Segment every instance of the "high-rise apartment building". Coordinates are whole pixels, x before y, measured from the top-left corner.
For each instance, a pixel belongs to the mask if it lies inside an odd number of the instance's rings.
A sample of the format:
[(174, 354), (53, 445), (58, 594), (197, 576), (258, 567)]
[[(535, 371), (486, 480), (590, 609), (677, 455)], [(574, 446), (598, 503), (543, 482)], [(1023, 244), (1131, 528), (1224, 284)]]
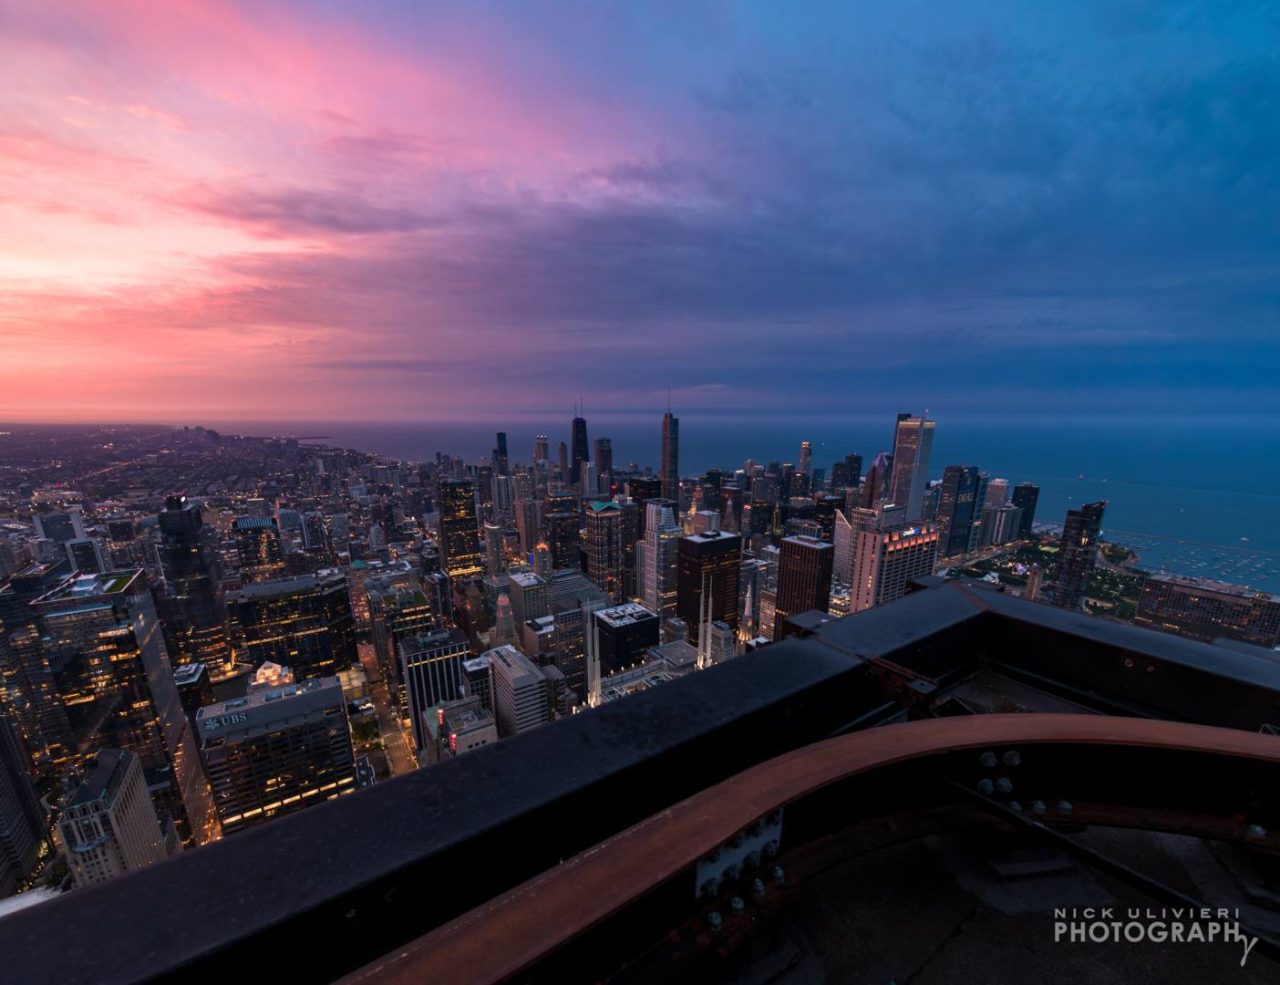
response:
[(904, 413), (899, 415), (897, 421), (888, 499), (904, 507), (908, 521), (921, 519), (924, 493), (929, 480), (929, 470), (932, 444), (936, 422)]
[(440, 563), (451, 579), (475, 577), (483, 574), (479, 524), (477, 513), (474, 483), (468, 479), (445, 479), (438, 484), (439, 545)]
[(1021, 523), (1021, 508), (1007, 504), (998, 507), (988, 506), (983, 510), (982, 531), (981, 542), (983, 546), (997, 546), (1006, 544), (1017, 539)]
[(341, 682), (333, 676), (256, 691), (240, 698), (204, 707), (197, 714), (200, 749), (224, 832), (229, 834), (355, 790), (354, 756)]
[(780, 542), (775, 607), (774, 639), (781, 639), (784, 618), (815, 609), (826, 613), (829, 603), (834, 560), (834, 546), (830, 543), (806, 536), (790, 536)]
[(1058, 559), (1056, 582), (1056, 602), (1063, 608), (1078, 610), (1082, 608), (1090, 579), (1096, 567), (1096, 560), (1106, 501), (1099, 501), (1067, 512)]
[(74, 884), (79, 887), (108, 880), (124, 872), (144, 867), (167, 858), (178, 845), (168, 842), (150, 797), (140, 760), (127, 750), (103, 749), (98, 752), (78, 788), (58, 819), (58, 829)]
[(984, 509), (997, 509), (1005, 506), (1009, 503), (1010, 487), (1009, 480), (1005, 478), (989, 478), (987, 484), (986, 494), (982, 504)]

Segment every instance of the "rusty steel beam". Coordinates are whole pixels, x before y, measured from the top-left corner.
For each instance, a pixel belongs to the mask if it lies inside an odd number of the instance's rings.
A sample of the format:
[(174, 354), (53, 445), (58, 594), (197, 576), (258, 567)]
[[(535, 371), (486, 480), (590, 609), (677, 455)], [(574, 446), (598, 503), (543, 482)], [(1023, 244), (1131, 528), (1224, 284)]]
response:
[(1006, 714), (928, 720), (881, 727), (816, 743), (758, 765), (674, 805), (341, 979), (347, 985), (416, 983), (429, 980), (449, 981), (453, 985), (508, 980), (689, 867), (761, 816), (840, 781), (907, 762), (957, 751), (1012, 745), (1086, 745), (1139, 748), (1156, 752), (1202, 753), (1280, 765), (1280, 743), (1273, 736), (1190, 724), (1089, 715), (1053, 714)]

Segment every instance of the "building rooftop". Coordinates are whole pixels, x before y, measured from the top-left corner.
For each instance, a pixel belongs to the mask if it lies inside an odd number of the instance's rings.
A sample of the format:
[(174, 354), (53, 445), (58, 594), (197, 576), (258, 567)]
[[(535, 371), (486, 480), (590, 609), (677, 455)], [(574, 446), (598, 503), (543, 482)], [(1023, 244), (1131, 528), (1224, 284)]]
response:
[(262, 734), (283, 719), (306, 715), (324, 708), (333, 701), (342, 710), (344, 703), (340, 680), (336, 676), (310, 679), (302, 682), (249, 692), (245, 696), (205, 706), (197, 711), (195, 719), (197, 739), (202, 745), (215, 738), (233, 741)]
[(271, 517), (251, 516), (242, 516), (235, 519), (233, 523), (234, 528), (239, 530), (262, 529), (275, 529), (277, 525), (275, 519)]
[(86, 772), (80, 784), (68, 805), (70, 807), (80, 806), (103, 798), (110, 800), (123, 781), (133, 754), (125, 750), (115, 749), (100, 749)]
[(816, 547), (820, 548), (834, 546), (830, 543), (819, 538), (804, 534), (796, 534), (782, 539), (786, 542), (790, 542), (802, 545), (808, 547)]
[(739, 534), (717, 529), (682, 536), (682, 540), (694, 543), (720, 543), (730, 541), (740, 541), (741, 537)]
[(35, 600), (34, 605), (61, 603), (77, 599), (92, 599), (126, 592), (139, 579), (145, 578), (142, 569), (101, 573), (78, 574), (71, 577), (44, 595)]
[(198, 681), (201, 676), (207, 676), (207, 667), (202, 663), (197, 661), (191, 663), (179, 665), (173, 668), (173, 674), (175, 682), (180, 687), (192, 684)]
[(656, 614), (644, 606), (638, 603), (625, 603), (605, 609), (597, 610), (595, 614), (597, 619), (617, 628), (634, 624), (644, 621), (659, 619)]
[(581, 571), (570, 569), (564, 569), (550, 574), (547, 578), (549, 604), (552, 611), (556, 613), (579, 608), (587, 601), (607, 599), (607, 595)]
[(228, 595), (228, 602), (239, 600), (255, 600), (315, 590), (329, 585), (340, 579), (346, 579), (339, 569), (323, 569), (315, 573), (300, 575), (248, 584)]
[(1253, 599), (1258, 599), (1276, 602), (1280, 602), (1280, 596), (1257, 590), (1247, 586), (1226, 583), (1203, 577), (1185, 576), (1162, 572), (1148, 574), (1149, 581), (1180, 585), (1207, 591)]

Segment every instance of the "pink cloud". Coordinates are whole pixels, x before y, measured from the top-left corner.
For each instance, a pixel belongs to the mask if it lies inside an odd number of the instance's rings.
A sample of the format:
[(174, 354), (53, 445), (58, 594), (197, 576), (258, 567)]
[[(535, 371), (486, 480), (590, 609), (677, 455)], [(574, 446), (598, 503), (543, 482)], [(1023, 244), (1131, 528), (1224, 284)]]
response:
[[(204, 387), (209, 410), (224, 416), (244, 401), (330, 406), (316, 390), (337, 365), (372, 346), (391, 346), (405, 324), (421, 323), (421, 341), (439, 351), (441, 362), (474, 358), (474, 328), (458, 329), (461, 298), (484, 298), (490, 290), (457, 262), (486, 249), (476, 232), (510, 222), (520, 206), (618, 196), (618, 188), (580, 180), (634, 154), (642, 117), (626, 120), (584, 88), (529, 85), (502, 49), (512, 41), (499, 29), (481, 55), (445, 43), (413, 56), (393, 41), (307, 10), (199, 0), (91, 0), (15, 6), (0, 37), (0, 55), (13, 80), (0, 129), (0, 416), (90, 415), (94, 407), (184, 417), (200, 381), (235, 380), (230, 386)], [(419, 279), (456, 295), (426, 298), (398, 282)], [(406, 386), (413, 399), (446, 403), (458, 397), (444, 386), (426, 397)], [(280, 352), (294, 352), (289, 380), (280, 379)], [(51, 397), (67, 392), (66, 380), (76, 379), (74, 403)]]

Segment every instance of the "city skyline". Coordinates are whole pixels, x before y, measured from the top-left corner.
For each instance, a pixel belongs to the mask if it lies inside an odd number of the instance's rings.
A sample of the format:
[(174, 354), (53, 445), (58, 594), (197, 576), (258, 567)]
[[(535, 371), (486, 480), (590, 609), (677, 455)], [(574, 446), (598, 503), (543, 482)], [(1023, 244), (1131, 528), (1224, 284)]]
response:
[(1272, 982), (1280, 962), (1280, 386), (1280, 127), (1280, 4), (1093, 0), (1077, 4), (534, 0), (43, 0), (0, 6), (0, 706), (0, 978), (32, 984), (226, 980), (288, 963), (290, 983), (689, 982)]
[(642, 9), (354, 6), (124, 3), (101, 6), (7, 5), (0, 55), (13, 68), (9, 108), (0, 115), (0, 337), (5, 341), (0, 419), (186, 422), (194, 403), (208, 420), (465, 418), (480, 413), (560, 413), (569, 401), (547, 382), (571, 378), (587, 409), (662, 407), (668, 386), (682, 416), (806, 408), (817, 414), (879, 411), (886, 403), (959, 413), (1280, 414), (1271, 374), (1280, 357), (1273, 298), (1278, 190), (1267, 107), (1280, 90), (1274, 11), (1191, 7), (960, 11), (939, 4), (778, 12), (750, 6), (682, 8), (679, 23)]

